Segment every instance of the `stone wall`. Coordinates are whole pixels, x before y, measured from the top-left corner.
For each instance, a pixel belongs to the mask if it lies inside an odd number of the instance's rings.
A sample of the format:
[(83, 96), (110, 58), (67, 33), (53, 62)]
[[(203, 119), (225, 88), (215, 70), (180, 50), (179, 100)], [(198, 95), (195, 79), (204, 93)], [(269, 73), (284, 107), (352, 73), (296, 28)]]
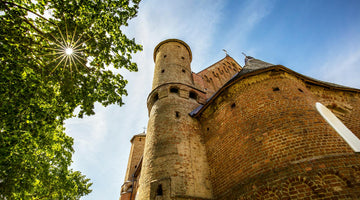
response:
[(147, 103), (149, 113), (149, 117), (143, 161), (141, 172), (138, 200), (169, 199), (193, 199), (200, 198), (209, 200), (212, 196), (211, 186), (208, 173), (208, 164), (206, 158), (206, 153), (204, 144), (201, 140), (201, 136), (198, 121), (188, 115), (189, 113), (205, 101), (204, 92), (195, 87), (190, 66), (191, 56), (191, 52), (188, 46), (182, 41), (170, 39), (161, 43), (154, 49), (155, 70), (153, 84), (153, 90), (149, 95)]
[(146, 136), (145, 134), (141, 135), (136, 135), (131, 139), (131, 143), (132, 143), (129, 157), (126, 175), (125, 177), (125, 181), (131, 180), (132, 179), (132, 175), (137, 167), (142, 156), (143, 155), (145, 142)]

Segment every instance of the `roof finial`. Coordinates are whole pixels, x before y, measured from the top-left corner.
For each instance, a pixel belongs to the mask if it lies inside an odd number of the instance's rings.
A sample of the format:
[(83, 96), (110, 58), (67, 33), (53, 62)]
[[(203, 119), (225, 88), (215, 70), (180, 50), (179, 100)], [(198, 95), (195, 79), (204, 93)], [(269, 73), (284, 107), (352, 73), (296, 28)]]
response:
[(226, 53), (226, 56), (228, 56), (228, 54), (226, 50), (225, 49), (221, 49)]
[(249, 56), (247, 56), (243, 51), (242, 53), (245, 57), (245, 64), (247, 64), (247, 62), (251, 59), (253, 59), (253, 57)]

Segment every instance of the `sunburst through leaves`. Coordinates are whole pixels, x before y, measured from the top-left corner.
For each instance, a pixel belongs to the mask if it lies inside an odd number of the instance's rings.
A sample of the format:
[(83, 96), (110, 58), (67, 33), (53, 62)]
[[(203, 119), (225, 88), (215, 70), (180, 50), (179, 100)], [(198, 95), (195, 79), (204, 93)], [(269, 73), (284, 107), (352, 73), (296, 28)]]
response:
[(85, 58), (83, 50), (86, 49), (82, 46), (90, 39), (83, 41), (83, 34), (77, 36), (76, 34), (77, 26), (71, 35), (68, 30), (67, 25), (65, 25), (65, 35), (57, 25), (57, 27), (59, 38), (56, 37), (52, 34), (50, 34), (53, 40), (47, 39), (49, 47), (47, 49), (51, 51), (51, 52), (45, 55), (55, 56), (49, 65), (54, 63), (55, 67), (51, 70), (51, 74), (60, 67), (64, 70), (68, 67), (68, 68), (72, 75), (74, 68), (78, 72), (78, 64), (82, 65), (83, 67), (87, 68), (86, 64), (87, 62), (86, 58)]

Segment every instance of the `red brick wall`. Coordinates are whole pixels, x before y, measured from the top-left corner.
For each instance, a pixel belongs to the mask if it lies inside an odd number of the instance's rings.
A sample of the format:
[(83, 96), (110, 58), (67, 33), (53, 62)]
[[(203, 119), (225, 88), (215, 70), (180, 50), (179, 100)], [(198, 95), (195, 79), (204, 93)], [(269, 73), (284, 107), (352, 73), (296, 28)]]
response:
[[(217, 91), (228, 81), (238, 72), (242, 69), (240, 65), (232, 58), (230, 56), (226, 56), (225, 58), (205, 69), (198, 73), (193, 75), (195, 83), (195, 85), (202, 89), (203, 91), (207, 93), (207, 98), (211, 97), (216, 91)], [(201, 76), (201, 79), (197, 78)]]
[(125, 193), (121, 194), (120, 200), (130, 200), (131, 195), (131, 191), (130, 193)]
[(307, 88), (312, 92), (316, 99), (324, 105), (328, 107), (342, 122), (360, 139), (360, 94), (355, 92), (349, 91), (334, 90), (327, 88), (311, 85), (307, 85)]
[[(352, 177), (359, 173), (360, 163), (360, 155), (355, 155), (347, 143), (328, 125), (315, 108), (315, 104), (320, 98), (301, 81), (285, 72), (273, 72), (264, 73), (241, 80), (224, 91), (202, 114), (198, 119), (202, 124), (203, 136), (206, 147), (214, 195), (218, 199), (272, 199), (276, 196), (286, 199), (292, 198), (303, 199), (309, 195), (321, 199), (324, 195), (342, 198), (347, 195), (354, 195), (360, 197), (359, 193), (354, 192), (354, 188), (359, 189), (360, 180)], [(351, 125), (360, 121), (359, 114), (351, 114), (357, 119), (350, 119), (346, 124), (350, 126), (354, 132), (359, 131), (358, 125)], [(355, 104), (359, 100), (349, 99), (355, 102), (352, 107), (357, 113)], [(323, 177), (322, 174), (331, 174), (327, 176)]]

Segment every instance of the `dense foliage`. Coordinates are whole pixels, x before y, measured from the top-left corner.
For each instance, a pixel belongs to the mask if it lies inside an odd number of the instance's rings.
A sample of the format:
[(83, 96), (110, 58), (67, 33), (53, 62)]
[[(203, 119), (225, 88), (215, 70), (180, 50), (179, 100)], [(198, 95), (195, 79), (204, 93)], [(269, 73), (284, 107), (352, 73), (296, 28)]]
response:
[[(77, 199), (91, 192), (89, 180), (79, 172), (69, 169), (71, 162), (73, 139), (65, 134), (63, 124), (64, 120), (73, 116), (75, 107), (80, 107), (79, 117), (94, 114), (94, 103), (99, 102), (104, 105), (114, 104), (123, 105), (122, 96), (127, 94), (124, 88), (127, 82), (120, 74), (115, 74), (108, 67), (125, 68), (131, 71), (137, 71), (137, 65), (131, 61), (131, 54), (141, 50), (141, 46), (135, 43), (134, 39), (127, 38), (121, 31), (121, 26), (127, 26), (127, 21), (136, 16), (139, 0), (128, 1), (122, 0), (12, 0), (5, 1), (0, 0), (0, 144), (0, 199)], [(66, 48), (74, 53), (67, 52)]]

